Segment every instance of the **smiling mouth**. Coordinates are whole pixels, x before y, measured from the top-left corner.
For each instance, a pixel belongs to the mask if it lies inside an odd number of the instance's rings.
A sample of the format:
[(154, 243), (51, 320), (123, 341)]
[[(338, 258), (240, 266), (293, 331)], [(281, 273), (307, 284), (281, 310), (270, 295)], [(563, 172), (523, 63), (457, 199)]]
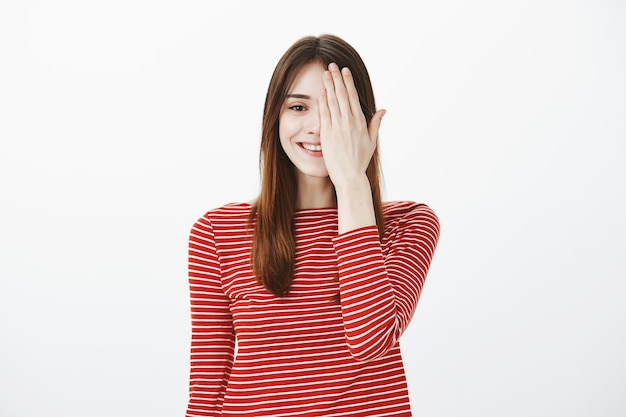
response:
[(322, 148), (321, 145), (319, 145), (308, 143), (302, 143), (302, 142), (298, 144), (303, 148), (309, 151), (316, 152), (321, 152)]

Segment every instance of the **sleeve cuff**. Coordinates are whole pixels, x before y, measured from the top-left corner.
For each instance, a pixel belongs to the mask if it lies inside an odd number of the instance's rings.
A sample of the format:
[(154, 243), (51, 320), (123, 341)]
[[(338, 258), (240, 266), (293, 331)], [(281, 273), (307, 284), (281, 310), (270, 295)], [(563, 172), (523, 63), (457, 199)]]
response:
[(355, 255), (355, 248), (358, 248), (359, 252), (368, 248), (376, 247), (380, 250), (379, 232), (376, 225), (370, 225), (351, 230), (338, 235), (333, 238), (333, 244), (336, 252), (339, 259), (350, 257)]

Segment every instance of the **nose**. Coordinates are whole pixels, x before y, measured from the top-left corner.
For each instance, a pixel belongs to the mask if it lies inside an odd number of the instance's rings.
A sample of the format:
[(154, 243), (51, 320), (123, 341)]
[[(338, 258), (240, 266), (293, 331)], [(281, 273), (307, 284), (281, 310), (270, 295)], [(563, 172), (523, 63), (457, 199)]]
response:
[(308, 134), (319, 135), (320, 133), (320, 119), (319, 112), (316, 110), (312, 111), (311, 110), (307, 116), (306, 132)]

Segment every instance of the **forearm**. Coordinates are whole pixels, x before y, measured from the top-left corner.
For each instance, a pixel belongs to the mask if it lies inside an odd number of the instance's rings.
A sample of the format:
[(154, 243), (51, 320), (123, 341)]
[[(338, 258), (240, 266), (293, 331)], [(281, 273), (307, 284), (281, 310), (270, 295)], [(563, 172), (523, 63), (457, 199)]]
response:
[(439, 236), (439, 222), (433, 211), (426, 206), (413, 203), (402, 203), (386, 211), (386, 220), (385, 236), (380, 241), (377, 228), (372, 226), (352, 230), (336, 236), (333, 241), (337, 257), (340, 285), (340, 298), (348, 346), (352, 355), (358, 360), (369, 360), (383, 355), (395, 345), (411, 320), (421, 293)]
[(371, 226), (350, 231), (335, 238), (334, 243), (337, 256), (340, 284), (340, 298), (348, 348), (355, 359), (367, 360), (382, 356), (394, 345), (400, 332), (396, 315), (396, 302), (394, 292), (386, 270), (376, 227)]
[(357, 178), (344, 182), (347, 185), (335, 184), (335, 188), (337, 197), (338, 219), (338, 233), (341, 234), (351, 230), (367, 226), (376, 225), (376, 219), (373, 204), (370, 184), (367, 175), (363, 174)]

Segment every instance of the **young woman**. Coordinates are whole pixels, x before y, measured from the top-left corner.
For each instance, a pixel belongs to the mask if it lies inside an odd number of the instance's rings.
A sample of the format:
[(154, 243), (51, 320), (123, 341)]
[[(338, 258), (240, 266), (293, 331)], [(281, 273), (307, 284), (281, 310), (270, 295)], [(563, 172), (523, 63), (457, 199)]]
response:
[(439, 236), (439, 220), (428, 206), (409, 201), (381, 202), (377, 141), (384, 110), (377, 110), (368, 73), (358, 53), (345, 41), (333, 35), (301, 38), (280, 59), (271, 78), (264, 107), (261, 146), (261, 191), (254, 203), (231, 203), (207, 212), (193, 226), (190, 237), (189, 270), (192, 328), (189, 416), (411, 416), (411, 412), (399, 341), (414, 313)]

